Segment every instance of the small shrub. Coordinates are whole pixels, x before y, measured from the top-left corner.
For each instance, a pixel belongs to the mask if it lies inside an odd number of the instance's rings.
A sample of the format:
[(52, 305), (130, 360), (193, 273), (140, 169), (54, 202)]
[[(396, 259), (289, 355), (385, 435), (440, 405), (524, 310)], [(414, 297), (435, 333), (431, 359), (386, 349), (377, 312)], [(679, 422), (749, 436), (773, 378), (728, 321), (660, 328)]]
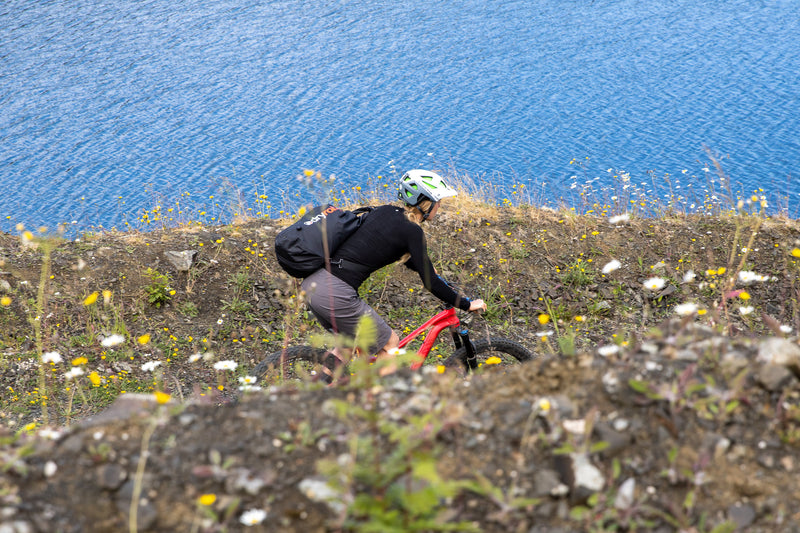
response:
[(190, 301), (186, 301), (178, 305), (177, 309), (184, 317), (191, 318), (197, 317), (199, 314), (199, 310), (198, 306), (194, 303)]
[(235, 296), (232, 300), (222, 300), (222, 310), (229, 312), (232, 314), (237, 315), (246, 313), (252, 310), (252, 306), (249, 302), (242, 300)]
[(595, 282), (595, 273), (584, 260), (579, 259), (567, 267), (561, 274), (561, 281), (566, 285), (574, 287), (582, 287), (587, 286)]
[(237, 295), (243, 294), (249, 289), (251, 285), (251, 281), (250, 276), (247, 270), (243, 269), (232, 275), (229, 280), (234, 287)]
[(163, 274), (152, 268), (148, 268), (146, 274), (151, 282), (144, 288), (147, 295), (148, 303), (158, 308), (167, 303), (171, 300), (170, 290), (170, 280), (167, 274)]

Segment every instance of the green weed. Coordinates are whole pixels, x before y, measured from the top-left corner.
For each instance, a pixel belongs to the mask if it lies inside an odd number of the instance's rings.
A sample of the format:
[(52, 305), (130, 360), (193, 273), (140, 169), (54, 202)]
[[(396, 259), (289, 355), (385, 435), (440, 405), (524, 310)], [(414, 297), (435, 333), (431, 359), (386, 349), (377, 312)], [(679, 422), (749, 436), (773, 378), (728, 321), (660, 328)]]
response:
[(221, 309), (236, 316), (245, 314), (252, 310), (252, 305), (249, 301), (242, 300), (237, 296), (235, 296), (229, 300), (224, 299), (220, 301), (222, 304)]
[(177, 305), (177, 309), (184, 317), (191, 318), (197, 317), (199, 314), (199, 310), (198, 306), (194, 303), (190, 301), (184, 301)]
[(561, 273), (561, 281), (566, 285), (573, 287), (584, 287), (593, 284), (596, 279), (596, 273), (585, 260), (578, 258), (572, 263), (566, 266)]
[(163, 274), (152, 268), (148, 268), (145, 273), (150, 283), (145, 287), (145, 291), (148, 303), (154, 307), (159, 308), (171, 301), (170, 279), (168, 275)]

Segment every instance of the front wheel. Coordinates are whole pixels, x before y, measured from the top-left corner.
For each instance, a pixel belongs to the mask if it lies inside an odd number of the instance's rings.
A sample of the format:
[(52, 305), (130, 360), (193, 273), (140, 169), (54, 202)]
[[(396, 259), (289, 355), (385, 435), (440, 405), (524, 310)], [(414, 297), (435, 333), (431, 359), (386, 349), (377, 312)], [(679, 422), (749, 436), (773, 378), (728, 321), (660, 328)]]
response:
[(477, 361), (473, 362), (474, 366), (469, 364), (466, 346), (459, 347), (443, 364), (447, 367), (454, 367), (468, 372), (475, 369), (485, 366), (490, 358), (498, 358), (490, 360), (488, 364), (498, 364), (507, 365), (532, 360), (534, 356), (529, 350), (519, 343), (506, 338), (491, 338), (472, 341)]
[(337, 358), (327, 349), (308, 346), (292, 346), (268, 356), (253, 368), (253, 375), (260, 380), (300, 379), (304, 377), (330, 383), (339, 362)]

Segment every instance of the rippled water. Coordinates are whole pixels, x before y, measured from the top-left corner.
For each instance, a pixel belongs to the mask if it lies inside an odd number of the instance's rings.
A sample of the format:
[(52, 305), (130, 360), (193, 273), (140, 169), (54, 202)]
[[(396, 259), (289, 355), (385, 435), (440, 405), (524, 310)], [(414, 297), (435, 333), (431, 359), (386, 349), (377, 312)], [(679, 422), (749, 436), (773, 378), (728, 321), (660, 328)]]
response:
[[(268, 195), (271, 205), (298, 192), (296, 177), (305, 167), (336, 175), (343, 188), (361, 184), (371, 177), (411, 167), (455, 168), (500, 187), (525, 182), (549, 200), (571, 199), (570, 184), (598, 178), (599, 187), (617, 170), (625, 168), (636, 182), (654, 183), (647, 170), (683, 188), (704, 186), (708, 145), (743, 192), (761, 188), (784, 197), (792, 210), (800, 195), (795, 166), (800, 155), (798, 106), (800, 4), (794, 0), (531, 1), (391, 2), (248, 2), (232, 0), (209, 3), (49, 1), (9, 0), (0, 5), (0, 169), (2, 228), (75, 221), (75, 227), (122, 225), (157, 203), (218, 203), (226, 186)], [(569, 163), (575, 157), (585, 168)]]

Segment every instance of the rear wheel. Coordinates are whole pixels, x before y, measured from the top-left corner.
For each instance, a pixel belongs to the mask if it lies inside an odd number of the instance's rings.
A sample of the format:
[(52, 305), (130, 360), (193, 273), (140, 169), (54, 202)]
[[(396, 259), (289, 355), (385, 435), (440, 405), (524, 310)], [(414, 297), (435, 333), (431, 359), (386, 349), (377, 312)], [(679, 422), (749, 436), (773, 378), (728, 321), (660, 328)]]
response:
[[(486, 361), (496, 357), (489, 364), (499, 364), (504, 365), (515, 364), (533, 359), (533, 353), (519, 343), (506, 338), (492, 338), (488, 339), (480, 339), (472, 341), (476, 356), (472, 370), (486, 366)], [(462, 346), (443, 362), (445, 366), (458, 368), (463, 371), (470, 371), (466, 346)]]
[(339, 360), (329, 350), (307, 346), (292, 346), (268, 356), (253, 368), (253, 374), (260, 380), (303, 379), (303, 378), (331, 383), (333, 375), (339, 365)]

